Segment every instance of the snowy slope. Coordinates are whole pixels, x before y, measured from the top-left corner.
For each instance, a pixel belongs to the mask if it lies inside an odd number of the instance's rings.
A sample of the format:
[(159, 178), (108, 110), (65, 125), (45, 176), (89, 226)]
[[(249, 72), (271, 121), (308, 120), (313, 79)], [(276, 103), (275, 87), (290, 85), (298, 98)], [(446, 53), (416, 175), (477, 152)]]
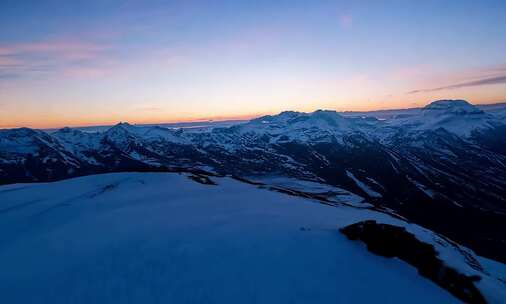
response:
[(483, 277), (479, 287), (491, 303), (501, 303), (504, 299), (504, 284), (493, 277), (505, 275), (505, 266), (478, 257), (485, 271), (477, 271), (467, 265), (461, 253), (431, 232), (372, 211), (322, 205), (317, 202), (265, 190), (227, 178), (212, 178), (218, 185), (204, 185), (190, 180), (185, 174), (153, 173), (123, 173), (91, 176), (44, 184), (14, 184), (0, 187), (0, 292), (4, 303), (349, 303), (458, 303), (456, 299), (433, 283), (423, 278), (410, 266), (396, 259), (387, 259), (369, 254), (361, 244), (349, 241), (338, 232), (338, 228), (360, 220), (372, 218), (382, 222), (404, 225), (424, 241), (434, 243), (444, 260), (466, 274), (478, 274)]
[(25, 128), (0, 131), (0, 184), (40, 181), (53, 181), (79, 176), (109, 172), (142, 171), (176, 171), (180, 169), (202, 169), (222, 175), (231, 175), (256, 180), (273, 177), (281, 179), (266, 182), (299, 192), (299, 181), (318, 187), (330, 187), (312, 194), (338, 202), (346, 199), (360, 205), (364, 202), (390, 209), (410, 220), (453, 238), (485, 256), (506, 263), (506, 239), (501, 232), (506, 228), (506, 122), (497, 115), (499, 108), (492, 114), (461, 100), (441, 100), (403, 115), (391, 115), (388, 119), (344, 116), (337, 112), (320, 110), (310, 113), (288, 111), (225, 127), (171, 129), (158, 126), (137, 126), (121, 123), (99, 133), (66, 128), (50, 133)]

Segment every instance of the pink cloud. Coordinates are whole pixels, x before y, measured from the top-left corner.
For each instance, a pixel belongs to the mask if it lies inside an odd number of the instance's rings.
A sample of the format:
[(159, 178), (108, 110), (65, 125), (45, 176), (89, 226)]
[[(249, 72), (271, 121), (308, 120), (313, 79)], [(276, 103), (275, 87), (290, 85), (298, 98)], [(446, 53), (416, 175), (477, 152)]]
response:
[(187, 56), (181, 54), (182, 50), (173, 49), (153, 50), (143, 52), (140, 56), (131, 58), (127, 61), (123, 61), (119, 56), (114, 56), (114, 52), (119, 51), (110, 44), (67, 39), (68, 40), (56, 40), (4, 45), (0, 44), (0, 79), (4, 81), (10, 79), (17, 79), (25, 77), (56, 75), (61, 75), (72, 78), (98, 78), (114, 75), (118, 77), (129, 77), (129, 75), (138, 75), (142, 71), (148, 71), (164, 69), (168, 69), (187, 61)]
[(411, 94), (431, 92), (459, 89), (469, 87), (475, 87), (489, 85), (495, 85), (506, 84), (506, 65), (497, 65), (495, 66), (490, 66), (454, 71), (446, 73), (433, 73), (431, 77), (432, 81), (418, 84), (419, 88), (414, 89), (406, 93)]
[(0, 46), (0, 75), (3, 78), (15, 78), (22, 76), (30, 75), (34, 73), (45, 73), (68, 69), (75, 65), (84, 64), (83, 61), (90, 63), (94, 61), (102, 60), (106, 55), (105, 53), (111, 48), (110, 45), (85, 41), (73, 40), (49, 40), (47, 41), (42, 41), (26, 43), (4, 44)]
[(113, 71), (112, 69), (104, 67), (71, 67), (73, 68), (68, 68), (64, 70), (63, 71), (64, 75), (69, 77), (78, 78), (92, 78), (103, 77), (111, 74)]
[(74, 58), (91, 57), (100, 52), (107, 50), (110, 46), (102, 44), (93, 43), (74, 40), (69, 41), (47, 41), (27, 43), (0, 45), (0, 56), (19, 56), (33, 54), (55, 54), (62, 55), (68, 58)]

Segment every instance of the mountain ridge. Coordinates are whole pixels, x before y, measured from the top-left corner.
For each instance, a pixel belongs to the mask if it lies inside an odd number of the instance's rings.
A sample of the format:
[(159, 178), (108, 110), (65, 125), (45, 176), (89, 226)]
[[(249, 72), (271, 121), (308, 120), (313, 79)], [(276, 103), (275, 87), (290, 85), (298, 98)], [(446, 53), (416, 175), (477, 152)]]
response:
[[(121, 122), (104, 132), (86, 132), (70, 128), (64, 128), (51, 133), (28, 129), (0, 130), (0, 184), (39, 181), (53, 181), (70, 177), (99, 173), (129, 171), (157, 171), (175, 168), (202, 169), (224, 175), (230, 175), (255, 179), (264, 176), (282, 176), (326, 184), (342, 189), (378, 206), (390, 209), (409, 219), (463, 242), (473, 249), (481, 248), (482, 254), (498, 258), (506, 256), (506, 246), (497, 227), (505, 228), (506, 210), (506, 139), (506, 124), (501, 116), (485, 113), (464, 101), (437, 101), (428, 106), (430, 113), (421, 113), (384, 120), (371, 117), (346, 117), (337, 112), (320, 110), (310, 113), (286, 111), (276, 115), (265, 116), (230, 126), (199, 129), (171, 129), (153, 126), (136, 126)], [(466, 240), (469, 232), (477, 235)], [(466, 226), (469, 221), (477, 224), (472, 227)], [(450, 215), (454, 223), (446, 223)]]

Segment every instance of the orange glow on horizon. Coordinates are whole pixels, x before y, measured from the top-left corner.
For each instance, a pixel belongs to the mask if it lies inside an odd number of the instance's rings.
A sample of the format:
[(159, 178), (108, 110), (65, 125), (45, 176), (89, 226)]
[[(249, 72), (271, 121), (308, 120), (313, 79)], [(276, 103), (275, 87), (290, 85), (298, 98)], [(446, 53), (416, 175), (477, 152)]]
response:
[(5, 129), (25, 127), (39, 129), (57, 129), (65, 127), (71, 127), (75, 128), (82, 127), (107, 126), (114, 125), (121, 122), (127, 122), (131, 124), (159, 124), (182, 123), (207, 122), (212, 121), (246, 120), (269, 114), (263, 113), (259, 113), (257, 114), (252, 114), (228, 116), (192, 117), (184, 117), (177, 119), (156, 120), (147, 118), (145, 119), (115, 119), (113, 118), (105, 120), (75, 120), (71, 123), (63, 123), (53, 120), (36, 120), (36, 122), (25, 124), (22, 123), (18, 124), (15, 123), (11, 124), (0, 125), (0, 129)]
[(118, 117), (104, 118), (83, 117), (79, 118), (68, 117), (64, 121), (61, 116), (45, 117), (34, 117), (30, 123), (17, 122), (13, 121), (5, 124), (0, 124), (0, 129), (4, 129), (26, 127), (40, 129), (56, 129), (66, 127), (81, 127), (104, 126), (114, 125), (120, 122), (127, 122), (133, 124), (151, 124), (184, 123), (237, 120), (247, 120), (266, 115), (274, 115), (286, 110), (291, 110), (303, 112), (312, 112), (318, 109), (334, 110), (340, 112), (346, 112), (351, 111), (362, 112), (382, 110), (402, 109), (422, 107), (434, 100), (441, 99), (464, 99), (476, 105), (483, 104), (491, 104), (505, 102), (506, 98), (502, 99), (494, 96), (477, 100), (462, 98), (458, 96), (442, 97), (435, 95), (428, 99), (422, 98), (417, 98), (411, 103), (402, 100), (385, 102), (371, 102), (359, 104), (352, 106), (337, 106), (337, 103), (322, 103), (321, 106), (313, 105), (307, 105), (293, 109), (275, 110), (258, 112), (249, 114), (225, 115), (216, 115), (204, 116), (190, 115), (178, 117), (167, 117), (167, 119), (157, 116), (155, 119), (154, 115), (144, 115), (144, 117), (133, 115), (118, 115)]

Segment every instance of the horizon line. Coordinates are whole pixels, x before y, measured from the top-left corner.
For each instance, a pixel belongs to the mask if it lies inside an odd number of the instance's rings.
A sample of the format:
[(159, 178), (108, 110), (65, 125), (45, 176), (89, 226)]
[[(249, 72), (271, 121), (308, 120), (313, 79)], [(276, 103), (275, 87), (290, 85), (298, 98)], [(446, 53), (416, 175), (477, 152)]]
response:
[[(213, 116), (206, 118), (188, 119), (168, 121), (140, 122), (133, 122), (118, 120), (117, 122), (105, 123), (94, 123), (78, 125), (60, 125), (49, 127), (30, 127), (19, 125), (21, 126), (0, 126), (0, 130), (10, 129), (25, 128), (44, 130), (55, 130), (67, 127), (72, 128), (89, 128), (110, 127), (120, 123), (126, 122), (133, 125), (142, 126), (154, 125), (173, 124), (178, 124), (207, 123), (213, 122), (217, 123), (221, 122), (246, 121), (268, 115), (276, 115), (282, 112), (292, 110), (284, 110), (276, 113), (262, 113), (233, 116)], [(333, 110), (339, 113), (369, 113), (385, 111), (414, 110), (423, 108), (423, 106), (417, 106), (419, 107), (395, 108), (382, 108), (370, 110)], [(496, 101), (498, 102), (484, 103), (469, 103), (475, 106), (491, 106), (505, 104), (506, 106), (506, 101)], [(310, 113), (319, 110), (325, 110), (320, 108), (306, 113)]]

